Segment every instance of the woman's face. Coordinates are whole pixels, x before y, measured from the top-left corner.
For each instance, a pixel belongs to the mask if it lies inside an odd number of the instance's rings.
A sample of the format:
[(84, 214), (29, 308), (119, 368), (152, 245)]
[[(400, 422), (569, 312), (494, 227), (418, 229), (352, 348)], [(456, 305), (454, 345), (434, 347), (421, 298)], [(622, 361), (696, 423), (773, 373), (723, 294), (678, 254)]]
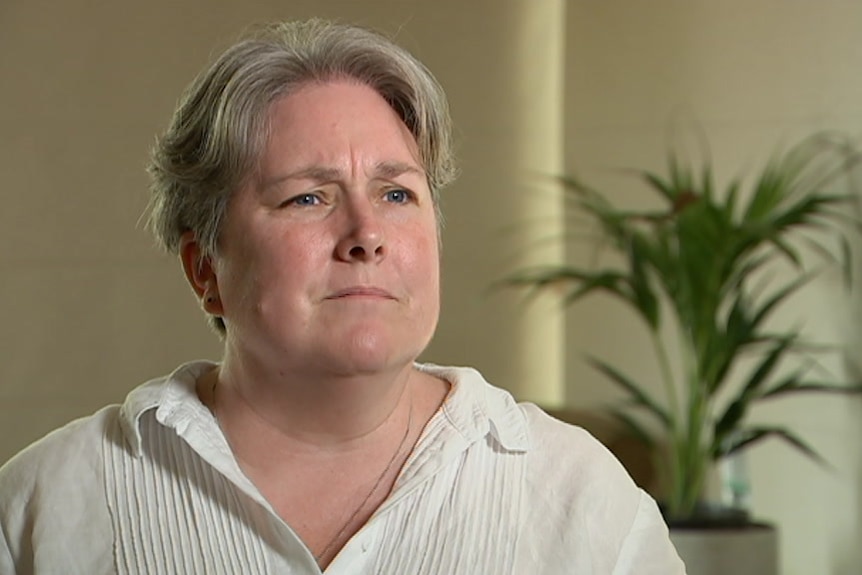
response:
[(258, 173), (231, 201), (213, 267), (227, 332), (228, 351), (247, 361), (298, 371), (320, 371), (342, 375), (375, 373), (388, 369), (402, 369), (426, 347), (436, 327), (439, 313), (439, 254), (435, 209), (413, 136), (385, 101), (372, 88), (347, 81), (309, 84), (273, 103), (270, 114), (270, 138), (262, 155)]

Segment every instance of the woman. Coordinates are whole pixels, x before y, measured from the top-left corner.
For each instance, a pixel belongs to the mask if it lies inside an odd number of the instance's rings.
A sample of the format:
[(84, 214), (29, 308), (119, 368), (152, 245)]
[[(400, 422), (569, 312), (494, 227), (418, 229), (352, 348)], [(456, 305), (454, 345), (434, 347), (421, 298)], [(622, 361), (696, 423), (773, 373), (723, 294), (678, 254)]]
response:
[(186, 277), (225, 344), (221, 363), (194, 362), (134, 390), (122, 406), (112, 406), (51, 434), (9, 462), (0, 472), (0, 572), (5, 573), (433, 573), (683, 574), (653, 500), (637, 489), (614, 458), (583, 431), (563, 424), (486, 383), (475, 370), (415, 364), (433, 334), (439, 314), (439, 190), (453, 179), (449, 118), (443, 92), (427, 70), (402, 49), (368, 30), (313, 21), (280, 25), (231, 48), (191, 86), (154, 154), (152, 228), (166, 248), (179, 254)]

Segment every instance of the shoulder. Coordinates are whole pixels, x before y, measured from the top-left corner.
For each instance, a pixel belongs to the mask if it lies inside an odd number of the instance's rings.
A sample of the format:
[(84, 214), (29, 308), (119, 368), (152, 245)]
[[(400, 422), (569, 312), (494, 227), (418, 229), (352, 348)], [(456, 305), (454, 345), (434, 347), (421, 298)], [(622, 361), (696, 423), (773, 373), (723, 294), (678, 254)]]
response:
[(10, 497), (49, 486), (59, 487), (69, 480), (80, 486), (86, 478), (96, 475), (101, 476), (106, 445), (116, 445), (135, 453), (139, 450), (140, 440), (138, 426), (141, 415), (171, 400), (165, 397), (172, 389), (166, 384), (175, 380), (180, 382), (175, 388), (188, 387), (183, 380), (188, 372), (204, 368), (204, 361), (182, 365), (173, 374), (150, 380), (132, 389), (122, 405), (114, 404), (104, 407), (92, 415), (75, 420), (51, 432), (16, 455), (0, 468), (0, 511)]
[[(180, 424), (189, 410), (182, 407), (194, 399), (191, 381), (195, 369), (206, 369), (202, 363), (183, 366), (171, 375), (146, 382), (130, 392), (122, 406), (110, 405), (90, 416), (76, 420), (52, 432), (23, 450), (0, 468), (0, 571), (100, 573), (112, 571), (115, 519), (126, 514), (127, 508), (118, 505), (117, 492), (130, 476), (130, 469), (140, 469), (138, 462), (147, 462), (148, 450), (142, 448), (142, 430), (148, 431), (147, 439), (158, 445), (163, 437), (176, 437), (177, 424), (163, 434), (150, 431), (168, 429), (162, 422), (154, 423), (161, 409), (164, 420)], [(158, 468), (158, 462), (149, 462), (150, 468)]]
[(563, 442), (571, 444), (573, 442), (584, 448), (604, 450), (600, 442), (582, 427), (565, 422), (552, 416), (541, 408), (532, 403), (520, 402), (518, 407), (528, 423), (532, 434), (536, 439), (546, 440), (556, 438)]
[[(583, 428), (556, 420), (533, 404), (518, 404), (528, 423), (531, 445), (529, 450), (525, 489), (526, 524), (535, 526), (527, 536), (529, 548), (539, 556), (554, 557), (559, 565), (568, 565), (577, 556), (590, 558), (592, 567), (603, 573), (685, 573), (669, 540), (666, 526), (653, 499), (636, 485), (625, 468), (607, 448)], [(561, 545), (546, 544), (550, 531)]]
[(103, 565), (106, 545), (110, 549), (110, 524), (106, 506), (103, 451), (106, 439), (120, 441), (117, 423), (120, 407), (113, 404), (92, 415), (75, 421), (47, 435), (15, 456), (0, 468), (0, 567), (11, 562), (24, 572), (35, 569), (37, 560), (42, 560), (42, 568), (49, 564), (56, 568), (63, 562), (84, 560), (79, 550), (86, 548), (88, 560), (94, 565)]
[(121, 406), (111, 405), (90, 416), (72, 422), (50, 433), (15, 456), (0, 468), (0, 571), (9, 570), (20, 573), (55, 572), (78, 573), (99, 573), (112, 571), (112, 554), (113, 538), (105, 478), (105, 450), (110, 444), (123, 442), (119, 422)]
[(621, 536), (633, 523), (645, 494), (634, 482), (624, 467), (608, 449), (583, 428), (557, 420), (531, 404), (519, 404), (528, 424), (531, 446), (527, 453), (526, 492), (531, 508), (548, 517), (557, 517), (563, 529), (575, 517), (607, 532), (612, 531)]
[(133, 450), (137, 434), (136, 426), (139, 415), (157, 404), (165, 377), (145, 382), (133, 389), (122, 404), (109, 405), (90, 415), (73, 421), (51, 432), (22, 450), (0, 467), (0, 521), (54, 505), (60, 505), (60, 509), (67, 509), (71, 503), (66, 498), (71, 497), (78, 502), (89, 497), (101, 497), (104, 492), (104, 454), (107, 446), (115, 445), (124, 450)]
[(0, 468), (0, 511), (8, 507), (11, 501), (20, 500), (52, 483), (61, 483), (74, 476), (78, 482), (82, 477), (91, 476), (99, 472), (103, 441), (119, 420), (120, 405), (111, 405), (89, 416), (74, 421), (52, 432), (29, 446), (12, 458)]
[(617, 490), (638, 495), (636, 486), (627, 471), (610, 450), (585, 429), (554, 418), (535, 405), (522, 402), (519, 407), (526, 421), (530, 440), (528, 456), (531, 460), (532, 475), (545, 481), (557, 480), (565, 490), (571, 490), (573, 494), (587, 490)]
[(419, 368), (452, 383), (453, 389), (444, 407), (448, 421), (457, 428), (461, 436), (475, 441), (490, 433), (504, 452), (521, 454), (524, 458), (525, 470), (524, 480), (530, 495), (540, 498), (545, 494), (551, 494), (560, 502), (567, 499), (571, 502), (593, 499), (595, 495), (613, 493), (617, 498), (626, 500), (633, 514), (640, 496), (640, 491), (622, 465), (609, 450), (585, 429), (556, 419), (532, 403), (517, 403), (509, 392), (490, 384), (475, 369), (424, 364)]
[(518, 403), (518, 407), (525, 419), (530, 432), (532, 446), (541, 450), (550, 451), (556, 451), (574, 458), (581, 458), (588, 457), (603, 460), (616, 460), (610, 451), (588, 431), (582, 427), (565, 422), (552, 416), (536, 405), (531, 403)]

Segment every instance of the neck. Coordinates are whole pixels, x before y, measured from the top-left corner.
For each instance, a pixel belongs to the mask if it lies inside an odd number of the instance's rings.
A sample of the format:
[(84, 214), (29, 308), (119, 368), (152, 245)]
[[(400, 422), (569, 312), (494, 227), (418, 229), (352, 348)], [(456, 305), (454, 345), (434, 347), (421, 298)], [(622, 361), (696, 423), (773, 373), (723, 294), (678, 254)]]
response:
[(283, 366), (271, 370), (257, 362), (245, 360), (226, 354), (222, 365), (210, 376), (213, 389), (212, 405), (223, 427), (231, 429), (231, 435), (248, 433), (259, 436), (263, 432), (273, 440), (280, 439), (307, 445), (315, 449), (358, 444), (382, 431), (386, 434), (389, 426), (401, 422), (408, 412), (408, 387), (416, 375), (412, 363), (387, 372), (349, 375), (310, 372)]

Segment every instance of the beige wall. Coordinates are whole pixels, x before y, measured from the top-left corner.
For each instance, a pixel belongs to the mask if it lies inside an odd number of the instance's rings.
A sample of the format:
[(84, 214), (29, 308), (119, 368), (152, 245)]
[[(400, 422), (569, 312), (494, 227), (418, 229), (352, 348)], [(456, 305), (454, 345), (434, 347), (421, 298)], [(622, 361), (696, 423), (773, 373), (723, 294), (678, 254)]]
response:
[[(635, 361), (645, 374), (652, 368), (648, 351), (628, 315), (600, 301), (571, 311), (565, 342), (560, 322), (546, 302), (525, 309), (515, 294), (487, 294), (489, 283), (520, 263), (561, 257), (558, 248), (529, 248), (560, 231), (556, 204), (534, 174), (557, 172), (562, 163), (604, 181), (606, 166), (656, 166), (662, 161), (672, 117), (693, 119), (709, 133), (716, 163), (734, 172), (766, 154), (774, 142), (822, 127), (839, 127), (858, 134), (862, 128), (862, 4), (834, 0), (616, 1), (580, 0), (311, 0), (95, 2), (83, 0), (10, 0), (0, 3), (0, 301), (0, 461), (57, 425), (121, 399), (130, 388), (191, 358), (219, 356), (218, 340), (208, 332), (174, 260), (156, 252), (138, 220), (147, 202), (144, 163), (153, 138), (166, 124), (177, 96), (193, 75), (248, 24), (274, 19), (317, 15), (368, 24), (392, 33), (435, 71), (452, 99), (463, 176), (444, 196), (444, 310), (438, 335), (425, 357), (432, 361), (473, 365), (520, 396), (553, 404), (560, 397), (564, 356), (568, 404), (593, 407), (609, 398), (609, 388), (580, 362), (584, 350)], [(779, 445), (764, 445), (752, 453), (756, 512), (781, 526), (784, 575), (844, 575), (858, 572), (862, 514), (859, 403), (826, 401), (772, 405), (761, 417), (793, 424), (836, 465), (832, 472), (820, 470)], [(809, 298), (812, 327), (827, 335), (853, 333), (825, 296)], [(633, 203), (645, 201), (632, 189), (620, 194)]]
[(202, 66), (250, 25), (278, 18), (329, 17), (375, 26), (393, 35), (434, 69), (450, 95), (463, 176), (445, 195), (443, 314), (437, 336), (424, 358), (430, 361), (473, 365), (520, 396), (552, 403), (561, 396), (562, 318), (542, 304), (524, 309), (515, 293), (488, 294), (488, 286), (512, 267), (543, 257), (559, 257), (559, 247), (538, 254), (522, 247), (534, 235), (524, 221), (538, 219), (554, 231), (554, 204), (531, 201), (527, 173), (560, 171), (563, 1), (508, 0), (413, 2), (407, 0), (214, 2), (209, 0), (116, 2), (14, 0), (0, 4), (0, 172), (3, 176), (0, 216), (0, 302), (5, 321), (0, 324), (0, 461), (59, 424), (121, 399), (136, 383), (167, 372), (183, 360), (220, 355), (217, 338), (208, 332), (174, 259), (157, 252), (139, 220), (147, 201), (144, 167), (154, 136), (164, 128), (180, 92)]
[[(612, 175), (611, 168), (632, 167), (662, 168), (668, 146), (681, 143), (696, 151), (701, 131), (707, 135), (715, 168), (724, 180), (753, 171), (774, 147), (821, 128), (837, 129), (862, 137), (862, 3), (837, 0), (724, 0), (720, 1), (654, 0), (647, 2), (573, 0), (568, 3), (567, 34), (566, 167), (618, 191), (618, 199), (633, 205), (649, 202), (642, 189)], [(849, 575), (861, 572), (862, 500), (859, 493), (862, 486), (862, 406), (858, 400), (804, 398), (765, 404), (755, 417), (761, 421), (787, 425), (811, 442), (834, 465), (832, 470), (820, 468), (780, 442), (754, 447), (747, 457), (751, 466), (755, 514), (780, 526), (783, 575)], [(646, 380), (659, 378), (644, 332), (632, 317), (615, 303), (597, 299), (570, 312), (566, 349), (598, 353)], [(824, 340), (851, 344), (858, 339), (851, 306), (841, 300), (829, 278), (794, 302), (794, 314), (803, 320), (806, 333)], [(612, 397), (609, 386), (572, 353), (566, 368), (569, 402), (598, 404)], [(569, 252), (574, 261), (585, 262), (591, 251), (583, 247)], [(840, 362), (830, 366), (841, 372)]]

